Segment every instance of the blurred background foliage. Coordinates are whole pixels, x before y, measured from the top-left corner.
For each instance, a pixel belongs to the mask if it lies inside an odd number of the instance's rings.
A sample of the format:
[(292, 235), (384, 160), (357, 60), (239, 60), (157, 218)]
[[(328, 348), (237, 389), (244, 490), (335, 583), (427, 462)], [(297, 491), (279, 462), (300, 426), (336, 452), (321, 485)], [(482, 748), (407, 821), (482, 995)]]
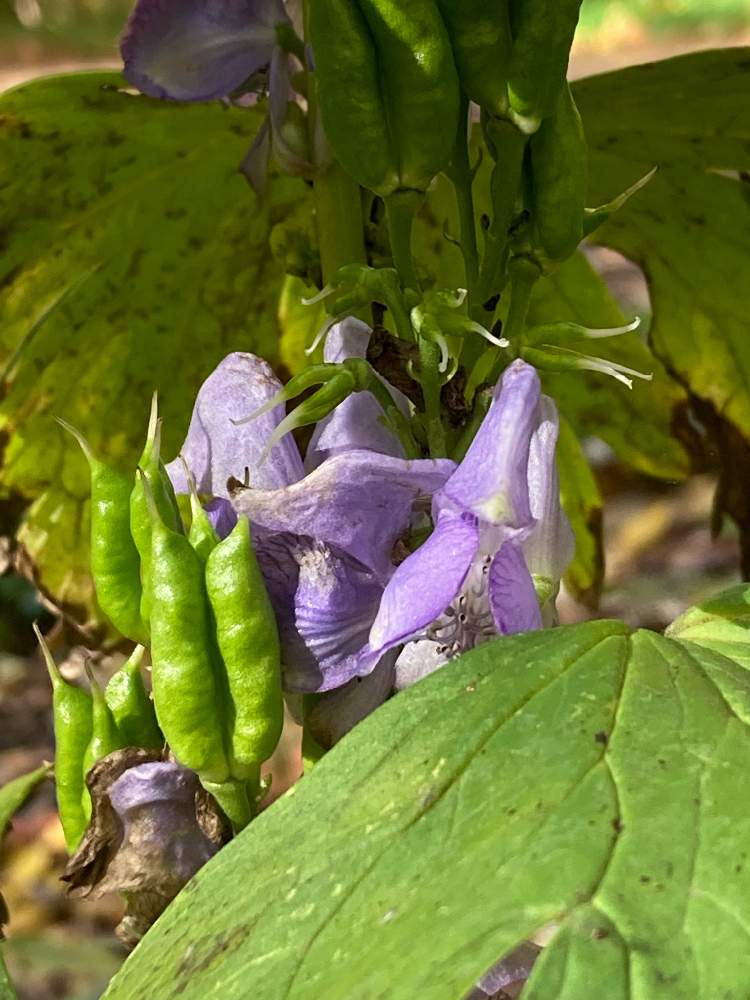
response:
[[(737, 580), (737, 541), (731, 529), (714, 542), (708, 531), (714, 481), (705, 475), (678, 486), (656, 483), (623, 468), (605, 451), (595, 463), (600, 487), (605, 498), (607, 582), (600, 613), (657, 629), (698, 598)], [(0, 851), (0, 885), (11, 914), (5, 953), (21, 1000), (83, 999), (96, 997), (123, 957), (110, 932), (121, 914), (115, 898), (90, 903), (66, 899), (58, 880), (66, 855), (55, 811), (53, 785), (47, 782), (16, 820)], [(584, 0), (571, 73), (578, 76), (620, 65), (665, 57), (685, 49), (743, 43), (750, 39), (750, 0)], [(129, 0), (0, 0), (0, 90), (43, 73), (94, 65), (117, 65), (117, 38), (130, 6)], [(52, 756), (49, 684), (44, 668), (35, 656), (30, 621), (43, 616), (46, 628), (52, 621), (31, 584), (7, 571), (0, 549), (0, 785)], [(603, 255), (599, 269), (618, 292), (620, 301), (647, 310), (649, 301), (640, 274), (615, 254)], [(82, 667), (75, 637), (61, 630), (53, 639), (56, 657), (67, 662), (71, 676)], [(12, 531), (12, 512), (0, 508), (0, 537)], [(562, 612), (570, 621), (579, 611), (569, 605)]]

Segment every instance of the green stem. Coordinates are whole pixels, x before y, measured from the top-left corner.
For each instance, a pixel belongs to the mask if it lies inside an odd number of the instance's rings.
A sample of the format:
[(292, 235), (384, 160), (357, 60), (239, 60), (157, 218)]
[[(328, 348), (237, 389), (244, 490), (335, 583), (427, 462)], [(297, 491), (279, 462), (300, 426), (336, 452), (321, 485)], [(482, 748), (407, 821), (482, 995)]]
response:
[(420, 286), (411, 251), (411, 237), (414, 218), (423, 200), (423, 195), (416, 191), (397, 191), (385, 198), (387, 223), (394, 265), (404, 289), (411, 288), (418, 291)]
[(314, 191), (317, 235), (323, 282), (327, 283), (339, 268), (347, 264), (366, 263), (360, 189), (356, 183), (336, 161), (318, 169), (313, 183)]
[(451, 166), (446, 172), (453, 185), (455, 194), (459, 219), (461, 249), (464, 261), (466, 285), (468, 292), (469, 308), (470, 312), (475, 305), (476, 287), (479, 271), (479, 260), (472, 185), (473, 177), (469, 159), (468, 132), (468, 100), (464, 98), (462, 113), (459, 117), (459, 123)]
[(440, 458), (447, 456), (447, 448), (444, 430), (441, 418), (441, 402), (440, 398), (441, 382), (439, 374), (440, 350), (437, 344), (421, 336), (419, 340), (420, 364), (420, 381), (423, 391), (425, 406), (426, 428), (429, 451), (432, 458)]
[(388, 390), (373, 371), (372, 378), (368, 380), (368, 389), (376, 399), (385, 413), (390, 428), (398, 438), (402, 445), (406, 459), (413, 459), (421, 457), (421, 452), (413, 436), (408, 420), (395, 403)]
[(493, 393), (491, 389), (483, 389), (475, 394), (473, 410), (469, 421), (463, 430), (450, 455), (455, 462), (460, 463), (465, 455), (491, 405)]
[(252, 820), (252, 811), (248, 795), (246, 783), (231, 779), (221, 783), (202, 781), (203, 786), (214, 798), (231, 823), (234, 834), (238, 833)]
[(489, 148), (495, 160), (490, 182), (493, 216), (487, 239), (485, 254), (480, 273), (477, 298), (483, 304), (501, 289), (509, 239), (509, 230), (515, 213), (520, 191), (524, 153), (528, 137), (519, 131), (511, 122), (491, 118), (486, 124), (486, 133)]
[[(509, 340), (511, 345), (510, 349), (518, 354), (525, 328), (526, 319), (534, 286), (541, 274), (539, 267), (527, 257), (515, 257), (509, 265), (511, 285), (510, 298), (507, 318), (503, 330), (503, 336)], [(490, 381), (496, 382), (503, 369), (502, 359), (498, 359), (491, 372)]]

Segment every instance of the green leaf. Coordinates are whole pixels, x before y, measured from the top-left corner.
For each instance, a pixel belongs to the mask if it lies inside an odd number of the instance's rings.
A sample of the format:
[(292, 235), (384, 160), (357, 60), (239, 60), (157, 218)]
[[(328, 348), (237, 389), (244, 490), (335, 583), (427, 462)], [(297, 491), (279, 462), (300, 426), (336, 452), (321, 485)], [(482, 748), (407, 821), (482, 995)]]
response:
[(155, 1000), (203, 998), (220, 984), (223, 1000), (319, 999), (461, 1000), (482, 973), (529, 934), (553, 921), (560, 927), (528, 984), (534, 1000), (643, 997), (649, 1000), (701, 1000), (744, 995), (750, 975), (747, 843), (750, 836), (750, 678), (739, 665), (714, 653), (610, 622), (595, 622), (495, 641), (479, 648), (388, 702), (350, 734), (290, 792), (259, 817), (186, 887), (125, 964), (105, 996), (120, 1000), (149, 993)]
[(750, 670), (750, 585), (745, 583), (736, 586), (687, 610), (668, 627), (665, 634), (674, 639), (695, 643), (728, 657)]
[[(604, 375), (587, 372), (543, 373), (544, 390), (551, 395), (579, 435), (595, 435), (605, 440), (624, 461), (649, 475), (672, 479), (683, 479), (689, 470), (689, 458), (682, 444), (673, 436), (672, 429), (676, 411), (685, 405), (685, 394), (650, 351), (638, 331), (601, 341), (580, 338), (565, 345), (584, 354), (602, 356), (654, 376), (651, 382), (636, 380), (631, 390)], [(624, 316), (604, 283), (581, 252), (577, 253), (538, 284), (530, 310), (529, 323), (536, 324), (571, 320), (587, 327), (615, 327), (631, 319)]]
[(305, 185), (297, 179), (274, 180), (263, 203), (256, 200), (237, 169), (260, 121), (260, 110), (155, 101), (120, 90), (121, 78), (114, 73), (86, 73), (37, 81), (0, 96), (0, 230), (3, 252), (0, 262), (0, 368), (3, 390), (0, 406), (0, 434), (5, 438), (0, 494), (34, 502), (25, 515), (19, 537), (38, 572), (40, 585), (60, 601), (82, 612), (92, 600), (88, 568), (88, 480), (80, 451), (51, 419), (62, 415), (86, 434), (98, 455), (132, 469), (142, 446), (150, 394), (158, 387), (164, 424), (164, 452), (171, 458), (184, 437), (193, 399), (201, 382), (229, 350), (252, 350), (273, 359), (277, 352), (277, 304), (283, 276), (280, 265), (268, 251), (269, 230), (305, 195)]
[(657, 176), (595, 235), (596, 241), (617, 250), (641, 266), (648, 279), (654, 318), (649, 334), (653, 349), (678, 380), (750, 437), (750, 351), (746, 327), (746, 290), (750, 276), (750, 204), (741, 172), (750, 170), (750, 127), (747, 110), (750, 94), (750, 49), (734, 48), (698, 53), (610, 73), (575, 83), (574, 90), (584, 121), (590, 149), (590, 203), (599, 204), (609, 200), (656, 164)]
[(0, 1000), (16, 1000), (17, 995), (9, 976), (2, 953), (2, 947), (0, 947)]
[(4, 836), (10, 824), (13, 815), (21, 808), (37, 787), (44, 779), (50, 776), (50, 769), (47, 765), (43, 765), (38, 768), (6, 783), (0, 790), (0, 842)]
[(597, 607), (604, 578), (604, 560), (602, 530), (602, 500), (596, 480), (575, 434), (568, 421), (561, 419), (556, 456), (560, 479), (560, 491), (562, 503), (574, 533), (576, 545), (574, 557), (565, 574), (565, 583), (577, 599), (592, 607)]

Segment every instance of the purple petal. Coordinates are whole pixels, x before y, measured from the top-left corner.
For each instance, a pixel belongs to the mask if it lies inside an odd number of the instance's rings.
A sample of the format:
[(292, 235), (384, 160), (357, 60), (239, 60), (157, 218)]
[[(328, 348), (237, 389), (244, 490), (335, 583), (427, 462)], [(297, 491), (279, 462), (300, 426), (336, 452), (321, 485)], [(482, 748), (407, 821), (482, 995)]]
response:
[[(305, 468), (309, 472), (328, 457), (353, 449), (367, 449), (383, 454), (403, 458), (404, 454), (400, 441), (383, 422), (383, 410), (370, 392), (357, 392), (348, 397), (327, 417), (317, 424), (306, 453)], [(327, 336), (324, 351), (324, 361), (337, 364), (351, 357), (365, 358), (371, 333), (368, 325), (353, 317), (349, 317), (332, 327)], [(409, 403), (404, 394), (381, 378), (397, 405), (405, 415), (409, 415)]]
[(475, 519), (468, 515), (456, 515), (450, 512), (443, 512), (433, 532), (422, 546), (409, 556), (398, 568), (385, 588), (379, 610), (370, 634), (370, 650), (379, 653), (418, 634), (441, 615), (459, 593), (466, 577), (479, 544), (479, 530)]
[(226, 96), (243, 83), (250, 75), (270, 61), (276, 42), (276, 26), (288, 20), (281, 0), (138, 0), (120, 40), (125, 79), (150, 97), (189, 101), (207, 100)]
[(478, 986), (487, 996), (491, 996), (508, 986), (526, 981), (529, 977), (540, 951), (540, 947), (530, 942), (524, 942), (507, 956), (490, 969), (479, 981)]
[(233, 498), (235, 509), (267, 532), (286, 532), (311, 536), (346, 553), (371, 570), (385, 583), (392, 571), (391, 554), (395, 542), (408, 528), (412, 506), (418, 498), (431, 495), (442, 486), (455, 467), (450, 460), (404, 460), (361, 450), (353, 450), (330, 458), (302, 480), (283, 489), (269, 490), (252, 488), (238, 491)]
[(495, 555), (490, 566), (489, 579), (489, 603), (495, 625), (500, 635), (505, 635), (534, 630), (542, 627), (541, 613), (533, 582), (520, 547), (511, 541), (504, 543)]
[(355, 676), (369, 673), (377, 661), (360, 662), (360, 654), (366, 646), (369, 631), (376, 614), (383, 588), (370, 571), (335, 548), (306, 537), (289, 534), (269, 534), (254, 526), (253, 535), (255, 548), (277, 619), (281, 641), (284, 687), (287, 692), (307, 692), (324, 691), (341, 686)]
[(399, 691), (411, 686), (441, 667), (448, 663), (448, 658), (439, 643), (426, 639), (418, 639), (405, 645), (396, 662), (395, 671), (395, 689)]
[[(238, 426), (232, 423), (233, 419), (242, 419), (273, 397), (282, 387), (268, 364), (252, 354), (234, 353), (225, 357), (202, 385), (197, 396), (186, 439), (181, 449), (181, 454), (196, 479), (198, 492), (228, 498), (227, 481), (231, 477), (243, 482), (247, 467), (251, 484), (261, 489), (276, 489), (300, 479), (303, 474), (302, 464), (293, 438), (288, 434), (272, 450), (270, 455), (261, 467), (256, 466), (268, 438), (286, 414), (283, 404), (252, 421)], [(166, 467), (177, 493), (187, 493), (185, 473), (180, 460), (176, 459)]]
[(389, 651), (370, 674), (364, 677), (355, 677), (340, 688), (321, 694), (305, 717), (305, 723), (316, 742), (326, 749), (331, 748), (357, 724), (385, 701), (393, 689), (395, 651)]
[(151, 762), (137, 765), (125, 771), (107, 790), (108, 797), (123, 826), (122, 850), (128, 846), (132, 834), (137, 829), (138, 838), (137, 847), (145, 868), (146, 860), (156, 870), (160, 869), (184, 883), (215, 853), (216, 848), (203, 833), (196, 819), (195, 796), (200, 787), (195, 773), (177, 764), (168, 762)]
[(219, 539), (221, 540), (227, 537), (235, 527), (237, 522), (237, 515), (232, 506), (230, 501), (224, 498), (215, 498), (204, 505), (204, 509), (208, 516), (210, 522)]
[(364, 566), (337, 554), (328, 546), (317, 543), (311, 546), (299, 556), (299, 578), (294, 600), (295, 625), (303, 643), (315, 665), (314, 672), (309, 669), (310, 664), (285, 664), (284, 679), (286, 688), (293, 691), (327, 691), (345, 684), (353, 677), (369, 671), (360, 666), (359, 655), (366, 646), (370, 629), (377, 612), (383, 587)]
[(240, 170), (246, 178), (256, 195), (262, 195), (265, 191), (270, 161), (271, 147), (271, 140), (270, 121), (267, 115), (261, 124), (249, 149), (240, 164)]
[(462, 462), (435, 499), (436, 509), (468, 510), (481, 520), (505, 527), (513, 532), (526, 532), (533, 523), (528, 494), (527, 469), (531, 436), (537, 424), (540, 384), (535, 368), (518, 359), (507, 368), (496, 388), (492, 404)]
[(560, 580), (573, 557), (575, 549), (575, 542), (572, 530), (560, 503), (560, 491), (555, 452), (559, 428), (559, 419), (555, 403), (548, 397), (542, 396), (540, 405), (541, 421), (532, 437), (529, 456), (528, 477), (531, 512), (537, 523), (523, 545), (523, 552), (531, 575), (544, 577), (556, 582)]

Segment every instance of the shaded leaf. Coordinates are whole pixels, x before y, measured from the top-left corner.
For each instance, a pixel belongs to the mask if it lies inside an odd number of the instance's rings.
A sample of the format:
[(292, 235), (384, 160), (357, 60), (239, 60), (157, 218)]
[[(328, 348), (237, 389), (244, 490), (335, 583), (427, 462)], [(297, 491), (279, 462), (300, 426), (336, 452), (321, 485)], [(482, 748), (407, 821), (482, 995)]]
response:
[(13, 816), (24, 804), (41, 782), (52, 774), (48, 765), (43, 765), (6, 783), (0, 790), (0, 842), (4, 836)]
[(602, 529), (602, 499), (594, 476), (578, 440), (569, 423), (564, 418), (561, 422), (557, 448), (557, 462), (560, 478), (561, 501), (574, 533), (576, 546), (573, 560), (565, 573), (565, 583), (576, 598), (592, 607), (597, 606), (604, 577), (604, 559)]
[(750, 670), (750, 585), (743, 583), (688, 609), (669, 626), (665, 634), (674, 639), (692, 642), (730, 658)]
[(24, 517), (19, 536), (44, 588), (62, 602), (84, 611), (92, 599), (88, 568), (88, 480), (81, 454), (53, 422), (53, 415), (64, 416), (87, 435), (98, 454), (124, 467), (133, 466), (142, 446), (150, 394), (159, 388), (166, 455), (170, 458), (183, 439), (196, 389), (220, 359), (231, 350), (253, 350), (273, 359), (277, 351), (277, 304), (282, 278), (281, 267), (267, 250), (270, 229), (306, 191), (301, 181), (289, 179), (271, 183), (266, 201), (256, 201), (237, 169), (259, 122), (258, 110), (154, 101), (118, 90), (122, 78), (112, 73), (84, 73), (36, 81), (0, 96), (0, 383), (0, 431), (4, 444), (0, 494), (34, 501)]
[[(635, 381), (632, 390), (603, 375), (587, 372), (543, 373), (544, 390), (551, 395), (579, 435), (595, 435), (607, 442), (624, 461), (647, 474), (662, 478), (681, 479), (689, 472), (689, 458), (683, 446), (673, 435), (672, 428), (676, 413), (685, 405), (685, 394), (651, 352), (639, 331), (595, 342), (584, 338), (565, 342), (567, 346), (584, 354), (602, 356), (654, 376), (651, 382)], [(606, 286), (582, 253), (577, 253), (539, 283), (530, 310), (529, 322), (534, 324), (571, 320), (587, 327), (615, 327), (633, 318), (625, 317)]]
[(746, 331), (746, 290), (750, 277), (750, 205), (740, 172), (750, 169), (750, 49), (737, 48), (697, 53), (605, 74), (575, 83), (574, 90), (584, 121), (590, 149), (590, 203), (605, 202), (656, 164), (659, 168), (657, 176), (595, 235), (594, 240), (615, 249), (637, 263), (647, 275), (654, 317), (649, 336), (654, 352), (684, 386), (750, 437), (750, 351)]
[(17, 995), (9, 976), (2, 953), (2, 949), (0, 946), (0, 1000), (16, 1000)]
[[(389, 1000), (461, 1000), (481, 974), (528, 935), (552, 920), (561, 925), (529, 982), (535, 1000), (591, 995), (582, 984), (606, 982), (605, 997), (643, 996), (653, 1000), (701, 1000), (741, 994), (750, 978), (748, 878), (743, 854), (750, 832), (750, 679), (739, 665), (718, 655), (611, 622), (595, 622), (496, 641), (482, 646), (388, 702), (347, 736), (288, 794), (274, 804), (200, 872), (141, 943), (105, 994), (111, 1000), (141, 995), (146, 988), (157, 997), (203, 997), (220, 980), (223, 997)], [(239, 872), (253, 873), (239, 887)]]

